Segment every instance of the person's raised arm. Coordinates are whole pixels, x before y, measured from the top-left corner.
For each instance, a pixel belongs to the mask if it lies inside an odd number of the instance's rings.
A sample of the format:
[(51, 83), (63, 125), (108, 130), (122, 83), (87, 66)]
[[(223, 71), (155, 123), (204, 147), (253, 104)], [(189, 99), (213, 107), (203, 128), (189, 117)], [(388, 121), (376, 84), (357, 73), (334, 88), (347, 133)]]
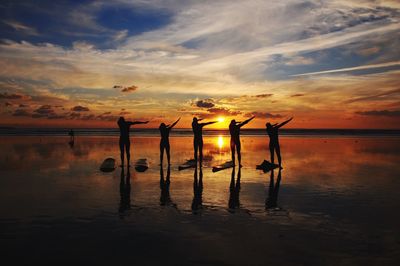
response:
[(275, 127), (279, 128), (283, 126), (289, 122), (294, 118), (292, 116), (291, 118), (285, 121), (280, 124), (279, 124)]
[(171, 125), (167, 126), (168, 128), (172, 128), (178, 123), (181, 118), (180, 118)]
[(142, 124), (146, 124), (150, 121), (136, 121), (132, 122), (127, 122), (131, 124), (129, 125)]
[(210, 121), (212, 122), (201, 123), (198, 125), (204, 126), (216, 123), (219, 121)]
[(244, 121), (237, 125), (240, 127), (241, 127), (248, 123), (253, 119), (256, 117), (254, 116)]

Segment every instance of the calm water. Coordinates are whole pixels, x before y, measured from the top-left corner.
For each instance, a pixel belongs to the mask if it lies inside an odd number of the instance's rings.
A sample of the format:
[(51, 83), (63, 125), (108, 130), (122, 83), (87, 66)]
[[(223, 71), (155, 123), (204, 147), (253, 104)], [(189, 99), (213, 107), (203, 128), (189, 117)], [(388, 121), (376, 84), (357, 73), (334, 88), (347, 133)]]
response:
[[(72, 149), (66, 137), (28, 137), (2, 137), (0, 141), (0, 238), (2, 250), (16, 262), (27, 263), (34, 261), (56, 263), (60, 258), (71, 263), (119, 264), (139, 262), (143, 264), (255, 264), (278, 263), (286, 265), (396, 265), (400, 257), (399, 209), (400, 205), (400, 139), (396, 137), (281, 137), (283, 168), (279, 181), (277, 169), (272, 175), (255, 169), (255, 165), (268, 158), (267, 138), (259, 136), (242, 136), (242, 167), (238, 181), (238, 169), (229, 169), (212, 174), (211, 167), (230, 159), (229, 138), (224, 136), (205, 136), (202, 186), (199, 182), (200, 172), (193, 169), (178, 171), (178, 165), (193, 157), (191, 137), (171, 137), (171, 159), (170, 183), (162, 182), (167, 176), (167, 168), (164, 164), (162, 175), (164, 179), (160, 179), (158, 137), (132, 137), (132, 161), (146, 157), (151, 167), (143, 174), (130, 169), (130, 187), (126, 185), (126, 169), (122, 176), (120, 167), (111, 173), (99, 172), (100, 163), (107, 157), (119, 158), (117, 137), (78, 137)], [(22, 248), (25, 256), (19, 255)]]

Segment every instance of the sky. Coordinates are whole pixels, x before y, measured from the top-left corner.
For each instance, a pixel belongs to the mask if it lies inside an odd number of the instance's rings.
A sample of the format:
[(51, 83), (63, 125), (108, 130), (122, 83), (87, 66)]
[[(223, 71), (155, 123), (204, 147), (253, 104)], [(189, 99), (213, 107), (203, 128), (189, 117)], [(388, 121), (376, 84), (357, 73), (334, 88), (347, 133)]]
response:
[(12, 1), (2, 0), (0, 6), (0, 126), (31, 127), (115, 127), (117, 119), (121, 116), (131, 120), (150, 120), (146, 127), (157, 127), (161, 122), (170, 123), (182, 117), (177, 127), (188, 129), (194, 116), (210, 120), (220, 119), (213, 127), (225, 129), (232, 118), (241, 121), (254, 115), (257, 117), (246, 127), (263, 128), (266, 122), (279, 122), (293, 116), (293, 120), (286, 127), (301, 128), (400, 128), (400, 2), (396, 0), (346, 0), (220, 1), (117, 0), (113, 1)]

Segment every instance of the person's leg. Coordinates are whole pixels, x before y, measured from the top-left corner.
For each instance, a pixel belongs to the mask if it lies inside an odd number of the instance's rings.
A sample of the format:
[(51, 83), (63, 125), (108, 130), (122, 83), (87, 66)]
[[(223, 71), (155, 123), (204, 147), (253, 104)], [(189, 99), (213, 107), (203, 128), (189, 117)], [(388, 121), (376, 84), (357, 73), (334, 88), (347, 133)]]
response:
[(125, 147), (127, 156), (127, 166), (131, 165), (130, 164), (130, 142), (129, 140), (125, 143)]
[(199, 143), (199, 155), (200, 163), (202, 162), (203, 158), (203, 141), (202, 139)]
[(164, 147), (162, 143), (160, 143), (160, 165), (162, 165), (163, 161)]
[(120, 152), (121, 164), (123, 167), (124, 163), (124, 146), (125, 146), (123, 141), (120, 139), (119, 142)]
[(169, 143), (168, 143), (165, 148), (166, 148), (167, 157), (168, 165), (170, 165), (170, 147)]
[(277, 155), (278, 161), (279, 166), (281, 166), (281, 159), (280, 146), (278, 142), (276, 146), (277, 147), (275, 147)]
[(198, 141), (196, 140), (195, 139), (193, 143), (194, 147), (194, 158), (197, 162), (197, 160), (198, 156), (197, 158), (198, 150)]
[(243, 166), (241, 164), (241, 145), (240, 140), (236, 145), (237, 152), (238, 156), (238, 159), (239, 167)]
[(270, 142), (269, 146), (270, 154), (271, 163), (274, 163), (274, 156), (275, 148), (273, 144), (273, 143)]
[(233, 140), (232, 139), (230, 143), (231, 151), (231, 159), (234, 166), (235, 164), (235, 144)]

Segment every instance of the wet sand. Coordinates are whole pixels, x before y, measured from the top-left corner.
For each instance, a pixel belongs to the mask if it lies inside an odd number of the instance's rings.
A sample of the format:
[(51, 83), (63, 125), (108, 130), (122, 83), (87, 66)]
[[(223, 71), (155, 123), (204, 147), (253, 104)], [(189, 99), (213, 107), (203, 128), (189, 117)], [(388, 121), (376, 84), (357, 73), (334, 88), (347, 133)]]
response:
[(119, 167), (112, 173), (100, 173), (99, 166), (106, 157), (111, 156), (119, 161), (118, 137), (78, 137), (73, 148), (68, 146), (68, 137), (3, 137), (0, 141), (0, 241), (2, 253), (17, 264), (45, 263), (109, 264), (120, 265), (125, 263), (180, 265), (265, 265), (271, 263), (282, 265), (396, 265), (400, 259), (399, 204), (400, 143), (398, 138), (358, 137), (282, 137), (281, 142), (283, 165), (279, 186), (276, 186), (279, 171), (275, 170), (272, 182), (271, 174), (256, 170), (254, 166), (269, 157), (266, 137), (242, 136), (242, 154), (243, 166), (238, 183), (238, 168), (212, 173), (211, 166), (230, 160), (229, 137), (205, 137), (204, 153), (206, 158), (202, 168), (202, 190), (199, 184), (200, 172), (193, 169), (178, 171), (178, 165), (193, 157), (191, 137), (171, 137), (171, 167), (169, 191), (166, 185), (167, 165), (163, 167), (164, 180), (160, 179), (158, 137), (132, 137), (132, 160), (147, 158), (151, 166), (145, 173), (139, 173), (132, 167), (130, 171), (130, 190), (126, 183), (126, 168), (123, 176)]

